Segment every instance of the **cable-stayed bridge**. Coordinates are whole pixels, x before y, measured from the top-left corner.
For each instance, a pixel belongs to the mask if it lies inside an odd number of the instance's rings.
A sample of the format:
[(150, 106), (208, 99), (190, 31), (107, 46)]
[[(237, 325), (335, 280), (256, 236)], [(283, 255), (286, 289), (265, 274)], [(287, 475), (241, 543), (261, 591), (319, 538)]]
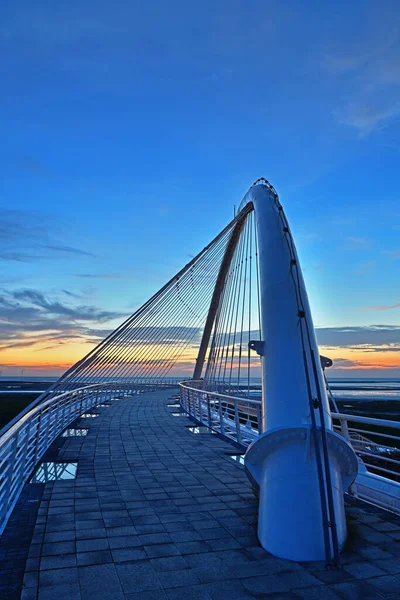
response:
[[(347, 532), (343, 494), (396, 513), (400, 512), (399, 462), (395, 451), (399, 443), (399, 423), (338, 413), (323, 374), (332, 362), (319, 356), (309, 304), (293, 237), (275, 189), (263, 178), (251, 187), (233, 219), (208, 245), (125, 322), (69, 370), (56, 383), (3, 429), (0, 441), (0, 526), (4, 531), (22, 492), (35, 471), (34, 484), (73, 477), (80, 461), (55, 467), (44, 461), (54, 444), (71, 429), (71, 424), (86, 424), (76, 435), (82, 445), (90, 443), (91, 417), (114, 410), (116, 398), (122, 400), (121, 406), (142, 407), (144, 412), (131, 423), (133, 437), (137, 426), (141, 433), (159, 397), (164, 402), (178, 390), (180, 407), (194, 422), (193, 426), (203, 426), (244, 453), (245, 472), (259, 497), (257, 535), (262, 547), (276, 557), (298, 561), (319, 561), (339, 566)], [(173, 370), (179, 365), (192, 365), (192, 372), (179, 385)], [(101, 440), (99, 432), (95, 442), (108, 449), (107, 466), (115, 450), (109, 439)], [(184, 423), (178, 418), (169, 431), (179, 439), (178, 423)], [(152, 465), (151, 444), (141, 438)], [(164, 431), (157, 412), (152, 427)], [(207, 444), (218, 444), (217, 438), (211, 435)], [(96, 493), (89, 482), (88, 489)], [(155, 433), (154, 448), (158, 447)]]

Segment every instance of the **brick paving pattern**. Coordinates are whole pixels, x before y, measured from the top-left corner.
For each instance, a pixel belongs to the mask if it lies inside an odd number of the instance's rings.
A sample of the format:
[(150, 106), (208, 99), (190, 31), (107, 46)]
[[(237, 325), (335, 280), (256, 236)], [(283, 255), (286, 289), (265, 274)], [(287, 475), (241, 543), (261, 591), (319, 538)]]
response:
[(90, 428), (87, 437), (59, 438), (49, 452), (49, 456), (65, 461), (78, 460), (77, 479), (26, 487), (15, 511), (16, 516), (26, 507), (26, 490), (41, 487), (39, 508), (30, 511), (29, 521), (35, 520), (29, 532), (30, 544), (20, 557), (18, 574), (24, 561), (22, 589), (16, 589), (17, 576), (10, 578), (10, 559), (18, 554), (19, 538), (12, 520), (7, 527), (2, 545), (8, 547), (2, 554), (5, 566), (2, 593), (4, 599), (48, 600), (241, 600), (258, 598), (293, 599), (297, 598), (316, 599), (378, 600), (400, 598), (400, 518), (361, 503), (351, 502), (347, 507), (349, 534), (348, 548), (342, 555), (342, 569), (327, 571), (322, 563), (298, 563), (275, 558), (260, 547), (256, 536), (257, 500), (241, 465), (232, 460), (227, 453), (235, 451), (235, 446), (215, 435), (190, 433), (186, 427), (192, 423), (189, 419), (170, 416), (177, 409), (167, 407), (171, 391), (164, 390), (112, 402), (110, 407), (95, 409), (100, 415), (94, 419), (78, 419), (75, 425)]

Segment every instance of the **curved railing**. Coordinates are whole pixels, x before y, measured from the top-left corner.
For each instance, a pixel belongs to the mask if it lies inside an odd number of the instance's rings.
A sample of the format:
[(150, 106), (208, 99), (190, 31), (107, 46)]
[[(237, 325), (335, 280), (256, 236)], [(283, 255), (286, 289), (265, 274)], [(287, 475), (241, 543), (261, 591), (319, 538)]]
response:
[[(126, 395), (148, 391), (161, 386), (147, 382), (142, 384), (134, 383), (110, 382), (89, 385), (60, 393), (40, 403), (29, 410), (20, 414), (0, 437), (0, 533), (2, 532), (19, 496), (23, 486), (50, 445), (75, 419), (90, 409), (111, 398), (120, 398)], [(169, 387), (174, 384), (166, 381), (161, 385)]]
[(261, 411), (262, 405), (260, 401), (228, 395), (223, 393), (202, 389), (202, 381), (180, 382), (181, 406), (186, 412), (211, 429), (218, 432), (235, 441), (244, 445), (248, 445), (258, 437), (261, 426)]
[[(349, 493), (361, 499), (400, 514), (400, 422), (340, 413), (332, 413), (334, 429), (350, 442), (359, 459), (359, 474)], [(207, 427), (246, 447), (257, 438), (261, 430), (261, 419), (262, 403), (258, 400), (238, 397), (204, 389), (204, 381), (180, 382), (181, 406), (186, 412)]]

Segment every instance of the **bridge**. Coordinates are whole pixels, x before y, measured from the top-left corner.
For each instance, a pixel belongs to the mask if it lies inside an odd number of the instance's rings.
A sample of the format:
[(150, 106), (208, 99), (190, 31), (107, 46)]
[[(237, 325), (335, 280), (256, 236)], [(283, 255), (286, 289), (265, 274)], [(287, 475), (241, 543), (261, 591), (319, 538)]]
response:
[[(251, 187), (234, 218), (206, 247), (127, 320), (2, 430), (0, 440), (0, 521), (4, 578), (2, 593), (5, 598), (147, 598), (195, 598), (314, 597), (353, 597), (373, 591), (373, 598), (394, 597), (398, 590), (400, 513), (399, 422), (338, 413), (323, 371), (332, 363), (319, 355), (307, 294), (291, 230), (275, 189), (263, 178)], [(175, 364), (194, 364), (192, 376), (181, 382), (172, 376)]]

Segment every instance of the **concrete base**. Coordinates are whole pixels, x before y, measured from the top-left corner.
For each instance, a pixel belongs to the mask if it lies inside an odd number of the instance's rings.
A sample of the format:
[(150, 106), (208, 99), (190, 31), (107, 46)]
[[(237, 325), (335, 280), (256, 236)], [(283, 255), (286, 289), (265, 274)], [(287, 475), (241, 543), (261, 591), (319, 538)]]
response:
[[(258, 536), (263, 547), (276, 556), (297, 561), (316, 561), (325, 559), (324, 533), (319, 484), (314, 448), (310, 427), (299, 427), (265, 433), (249, 447), (245, 457), (245, 465), (251, 480), (259, 485), (260, 489)], [(342, 547), (346, 539), (346, 527), (343, 494), (357, 474), (357, 461), (352, 450), (345, 440), (330, 430), (328, 435), (333, 496), (339, 544)]]

